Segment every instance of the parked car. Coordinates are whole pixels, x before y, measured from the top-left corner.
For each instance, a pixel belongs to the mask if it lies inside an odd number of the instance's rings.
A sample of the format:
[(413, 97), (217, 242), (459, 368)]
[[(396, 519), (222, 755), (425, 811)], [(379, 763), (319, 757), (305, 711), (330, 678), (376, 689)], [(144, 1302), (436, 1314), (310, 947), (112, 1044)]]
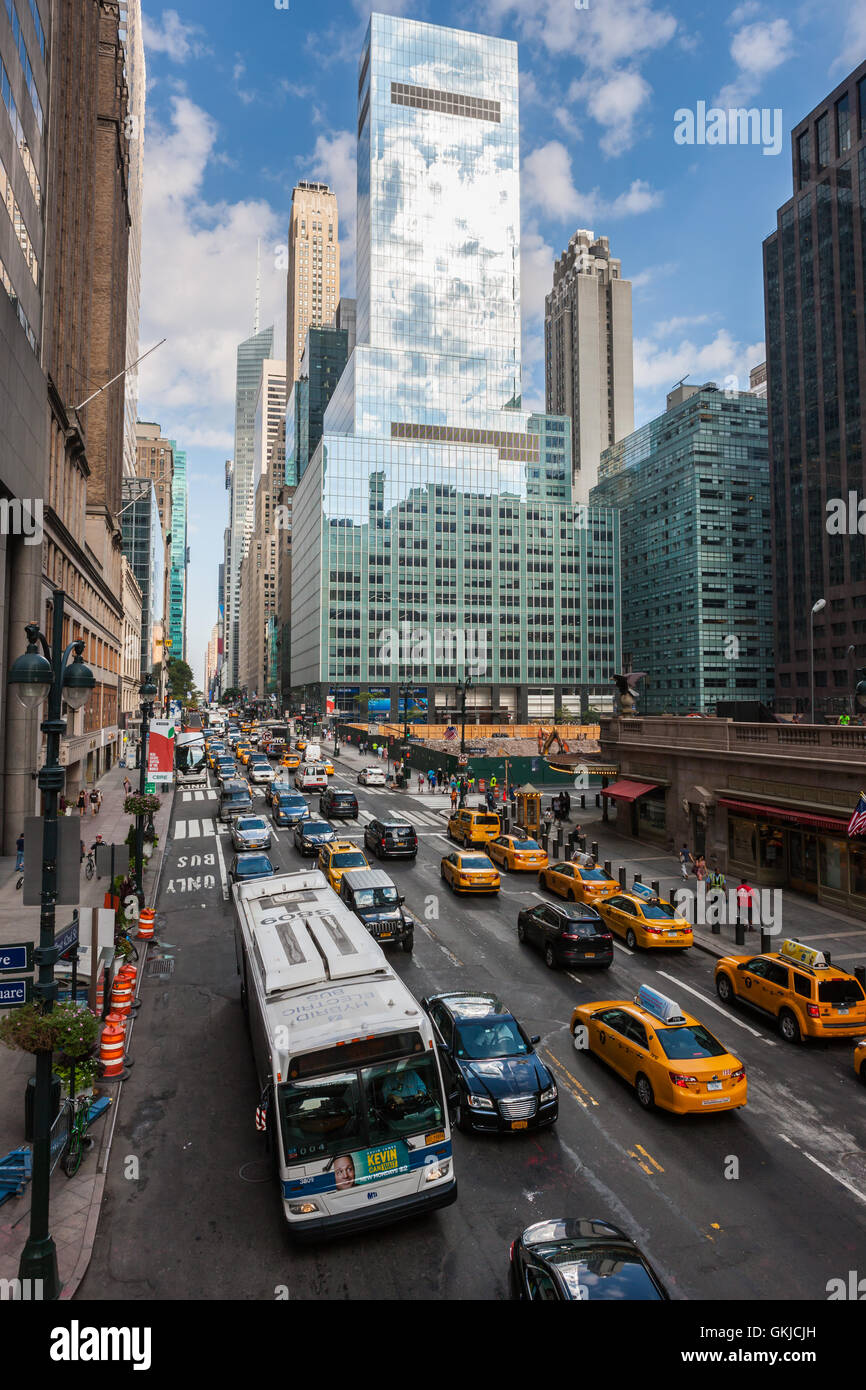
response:
[(264, 817), (260, 815), (246, 815), (237, 817), (231, 824), (231, 838), (234, 849), (238, 851), (261, 849), (270, 849), (272, 838), (270, 826)]
[(379, 869), (360, 869), (345, 870), (340, 883), (340, 897), (365, 925), (372, 936), (381, 944), (401, 944), (405, 952), (412, 953), (414, 940), (414, 920), (403, 911), (404, 898), (388, 875)]
[(380, 858), (416, 858), (418, 850), (418, 838), (414, 828), (408, 821), (396, 819), (373, 819), (364, 828), (364, 845)]
[(446, 1083), (456, 1105), (455, 1122), (459, 1129), (497, 1132), (535, 1130), (554, 1124), (558, 1116), (558, 1095), (555, 1080), (534, 1049), (541, 1037), (529, 1037), (509, 1010), (496, 995), (466, 990), (430, 995), (421, 1002), (433, 1025)]
[(371, 765), (362, 769), (358, 774), (357, 779), (358, 783), (367, 786), (378, 785), (383, 786), (387, 784), (387, 780), (385, 772), (381, 765)]
[(359, 809), (356, 795), (350, 791), (342, 790), (329, 786), (319, 795), (319, 812), (328, 819), (358, 819)]
[(522, 1232), (510, 1246), (510, 1282), (512, 1298), (528, 1301), (669, 1301), (669, 1296), (660, 1279), (635, 1243), (617, 1226), (599, 1219), (559, 1218), (536, 1223)]
[(581, 904), (538, 902), (519, 911), (517, 926), (517, 934), (519, 942), (532, 945), (540, 949), (550, 969), (588, 964), (607, 969), (612, 964), (614, 952), (613, 936), (594, 907)]

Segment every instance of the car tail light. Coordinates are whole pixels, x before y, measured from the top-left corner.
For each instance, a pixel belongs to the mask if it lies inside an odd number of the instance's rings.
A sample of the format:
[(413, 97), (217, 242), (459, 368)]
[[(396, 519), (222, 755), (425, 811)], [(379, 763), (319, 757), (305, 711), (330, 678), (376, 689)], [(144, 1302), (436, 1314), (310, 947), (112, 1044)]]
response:
[(737, 1081), (744, 1080), (746, 1075), (745, 1067), (741, 1067), (737, 1070), (731, 1073), (731, 1077), (732, 1081)]
[(646, 926), (644, 929), (648, 934), (653, 935), (664, 935), (663, 931), (661, 928)]
[(513, 1256), (515, 1243), (516, 1242), (512, 1241), (509, 1248), (509, 1259), (513, 1262)]
[(669, 1077), (673, 1084), (684, 1088), (690, 1084), (697, 1084), (697, 1077), (692, 1075), (674, 1073), (669, 1071)]
[(820, 1009), (818, 1005), (812, 1004), (807, 1005), (807, 1011), (810, 1017), (820, 1017)]

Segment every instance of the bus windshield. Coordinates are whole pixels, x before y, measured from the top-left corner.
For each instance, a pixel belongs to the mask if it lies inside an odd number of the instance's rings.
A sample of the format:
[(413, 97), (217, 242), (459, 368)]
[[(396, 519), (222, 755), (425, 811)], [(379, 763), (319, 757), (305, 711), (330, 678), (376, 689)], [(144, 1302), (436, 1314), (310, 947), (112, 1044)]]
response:
[(421, 1130), (440, 1128), (444, 1121), (443, 1103), (433, 1057), (428, 1053), (292, 1084), (284, 1083), (277, 1087), (279, 1108), (287, 1163), (301, 1162), (321, 1156), (340, 1155), (348, 1150), (371, 1147), (391, 1139), (403, 1138)]
[(202, 770), (205, 765), (206, 754), (203, 739), (199, 733), (195, 742), (191, 737), (187, 740), (182, 733), (176, 740), (175, 757), (175, 768), (177, 773), (183, 776)]

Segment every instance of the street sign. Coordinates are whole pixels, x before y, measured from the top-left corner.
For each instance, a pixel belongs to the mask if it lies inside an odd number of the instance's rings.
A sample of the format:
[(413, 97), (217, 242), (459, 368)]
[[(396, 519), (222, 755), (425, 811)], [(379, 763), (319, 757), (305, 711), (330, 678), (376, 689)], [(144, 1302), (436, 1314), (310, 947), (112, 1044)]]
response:
[(20, 979), (7, 979), (0, 981), (0, 1008), (19, 1007), (32, 1002), (32, 979), (28, 977)]
[(69, 954), (79, 943), (79, 922), (75, 920), (55, 937), (54, 944), (58, 951), (60, 959)]
[(28, 972), (33, 970), (33, 943), (14, 943), (0, 946), (0, 972), (17, 971), (23, 971)]

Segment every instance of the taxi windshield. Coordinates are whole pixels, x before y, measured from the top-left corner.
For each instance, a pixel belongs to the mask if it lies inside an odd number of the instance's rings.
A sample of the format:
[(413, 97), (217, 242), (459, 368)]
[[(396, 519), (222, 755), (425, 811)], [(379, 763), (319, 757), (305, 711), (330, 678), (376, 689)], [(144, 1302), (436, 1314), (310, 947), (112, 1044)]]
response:
[(727, 1050), (700, 1024), (695, 1024), (659, 1029), (656, 1035), (667, 1057), (678, 1060), (707, 1058), (725, 1055)]
[(484, 855), (466, 855), (461, 859), (459, 868), (464, 869), (474, 869), (493, 870), (493, 863)]
[(538, 850), (539, 847), (535, 840), (527, 839), (529, 840), (516, 840), (512, 841), (512, 848), (515, 850)]
[(363, 867), (367, 864), (363, 853), (359, 851), (336, 852), (330, 861), (332, 865), (344, 868), (357, 867)]
[(598, 882), (608, 882), (607, 876), (599, 870), (595, 869), (580, 869), (579, 874), (583, 881)]
[(673, 910), (670, 904), (656, 903), (642, 903), (641, 907), (644, 917), (649, 920), (670, 920), (674, 915)]

